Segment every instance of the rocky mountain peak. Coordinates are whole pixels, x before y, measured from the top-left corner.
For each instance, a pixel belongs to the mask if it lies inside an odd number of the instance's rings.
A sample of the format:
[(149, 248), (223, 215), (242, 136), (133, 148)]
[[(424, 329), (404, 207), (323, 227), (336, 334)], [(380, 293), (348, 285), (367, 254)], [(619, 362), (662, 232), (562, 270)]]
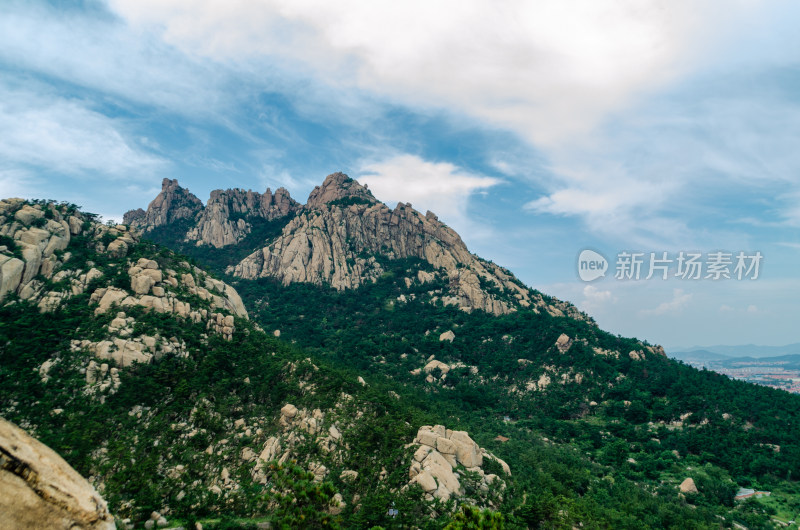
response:
[(181, 219), (193, 219), (203, 208), (202, 202), (187, 189), (181, 187), (176, 179), (164, 178), (162, 182), (162, 190), (149, 205), (146, 211), (140, 209), (127, 212), (123, 218), (123, 223), (148, 230), (160, 226), (166, 225)]
[(299, 209), (301, 205), (293, 200), (285, 188), (280, 188), (273, 194), (269, 188), (263, 194), (249, 190), (238, 189), (218, 190), (212, 191), (207, 204), (197, 218), (197, 224), (186, 233), (186, 240), (209, 245), (218, 248), (237, 243), (252, 232), (254, 219), (270, 221), (287, 215)]
[(306, 206), (307, 209), (315, 209), (332, 202), (351, 199), (349, 202), (356, 203), (372, 204), (378, 202), (372, 194), (367, 188), (345, 174), (338, 172), (327, 176), (322, 185), (315, 187), (310, 194)]
[(380, 261), (412, 258), (424, 260), (433, 271), (420, 270), (404, 279), (406, 289), (415, 284), (432, 284), (429, 293), (432, 303), (441, 302), (468, 311), (479, 309), (495, 314), (504, 314), (522, 309), (581, 319), (587, 318), (571, 305), (555, 300), (545, 300), (540, 294), (525, 287), (508, 271), (471, 253), (458, 234), (430, 212), (422, 214), (407, 203), (400, 203), (393, 209), (377, 200), (367, 188), (345, 174), (338, 172), (327, 176), (322, 184), (314, 188), (303, 206), (294, 201), (284, 188), (263, 193), (234, 189), (214, 191), (205, 207), (176, 181), (165, 178), (161, 192), (144, 213), (140, 210), (126, 213), (126, 222), (149, 229), (180, 219), (193, 219), (182, 240), (219, 248), (243, 244), (247, 237), (250, 254), (225, 264), (227, 273), (243, 279), (274, 278), (285, 284), (300, 282), (331, 286), (338, 290), (353, 289), (376, 281), (386, 272)]

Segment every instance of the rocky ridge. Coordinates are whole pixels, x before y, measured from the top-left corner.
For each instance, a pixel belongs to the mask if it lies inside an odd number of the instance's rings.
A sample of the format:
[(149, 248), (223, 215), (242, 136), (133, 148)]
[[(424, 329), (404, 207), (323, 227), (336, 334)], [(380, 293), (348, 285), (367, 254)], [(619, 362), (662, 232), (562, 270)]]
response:
[(240, 190), (214, 191), (204, 209), (195, 197), (177, 186), (177, 181), (165, 179), (162, 191), (143, 214), (140, 210), (126, 213), (125, 221), (146, 231), (167, 224), (169, 219), (191, 219), (192, 223), (184, 235), (184, 240), (219, 248), (238, 244), (250, 232), (253, 219), (287, 219), (281, 234), (237, 263), (230, 263), (225, 272), (244, 279), (274, 278), (287, 285), (298, 281), (331, 286), (338, 290), (353, 289), (370, 282), (375, 282), (385, 272), (378, 258), (385, 257), (389, 259), (419, 258), (434, 268), (433, 272), (420, 270), (406, 279), (406, 287), (434, 282), (446, 283), (447, 289), (430, 292), (431, 301), (456, 306), (466, 311), (480, 309), (497, 315), (523, 309), (586, 320), (586, 316), (570, 304), (549, 298), (527, 288), (507, 270), (470, 253), (458, 234), (439, 220), (433, 212), (420, 213), (408, 203), (400, 203), (393, 209), (378, 201), (366, 187), (342, 173), (333, 173), (312, 191), (305, 205), (299, 206), (284, 189), (263, 194)]
[(181, 219), (193, 219), (203, 208), (202, 202), (187, 190), (179, 186), (177, 179), (169, 179), (165, 178), (162, 182), (162, 190), (150, 204), (145, 212), (141, 208), (127, 212), (123, 218), (123, 223), (129, 225), (147, 230), (152, 228), (169, 224)]
[(150, 204), (146, 210), (138, 209), (129, 211), (124, 215), (123, 222), (146, 232), (182, 220), (190, 221), (191, 225), (184, 236), (184, 241), (220, 248), (238, 243), (252, 231), (254, 220), (273, 220), (290, 214), (298, 210), (300, 205), (292, 199), (285, 188), (280, 188), (273, 194), (269, 188), (263, 194), (249, 190), (233, 189), (212, 191), (206, 206), (196, 196), (184, 188), (180, 187), (176, 179), (163, 179), (162, 190)]
[(252, 218), (271, 220), (288, 215), (300, 207), (290, 196), (286, 189), (280, 187), (273, 195), (268, 188), (264, 194), (236, 189), (212, 191), (206, 206), (196, 218), (196, 225), (186, 233), (186, 241), (195, 241), (199, 245), (206, 244), (218, 248), (239, 243), (252, 229)]
[[(12, 293), (24, 300), (38, 300), (42, 311), (52, 310), (64, 299), (84, 292), (88, 285), (104, 275), (93, 266), (86, 270), (73, 270), (66, 266), (73, 255), (67, 249), (73, 237), (84, 237), (95, 250), (113, 257), (125, 257), (129, 248), (138, 241), (138, 236), (123, 225), (109, 226), (94, 222), (72, 207), (64, 205), (28, 203), (22, 199), (11, 198), (0, 201), (0, 275), (0, 302)], [(49, 291), (48, 286), (58, 287)]]
[[(384, 271), (373, 255), (384, 254), (391, 259), (415, 257), (425, 260), (447, 279), (451, 293), (442, 298), (444, 303), (456, 305), (465, 310), (480, 309), (496, 314), (503, 314), (521, 307), (545, 307), (542, 298), (524, 287), (508, 272), (471, 254), (457, 233), (439, 221), (431, 211), (423, 215), (408, 204), (401, 203), (393, 210), (376, 200), (368, 190), (342, 173), (327, 176), (323, 185), (313, 190), (305, 207), (284, 229), (282, 235), (266, 247), (245, 258), (242, 262), (227, 269), (233, 275), (248, 279), (274, 277), (286, 284), (297, 282), (328, 284), (339, 290), (356, 288), (366, 282), (375, 281)], [(424, 283), (430, 279), (424, 276), (410, 280)], [(500, 291), (502, 296), (489, 292), (493, 289)]]

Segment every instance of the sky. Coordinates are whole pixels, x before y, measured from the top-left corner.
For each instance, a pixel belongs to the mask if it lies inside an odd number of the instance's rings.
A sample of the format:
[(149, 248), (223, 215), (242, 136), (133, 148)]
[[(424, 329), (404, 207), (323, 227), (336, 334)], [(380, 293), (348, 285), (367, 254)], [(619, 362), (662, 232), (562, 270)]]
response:
[[(212, 189), (236, 187), (261, 191), (285, 186), (300, 203), (329, 174), (340, 170), (363, 183), (392, 208), (399, 200), (434, 213), (460, 233), (472, 252), (509, 268), (527, 285), (576, 304), (606, 330), (674, 348), (718, 344), (777, 345), (800, 342), (800, 52), (800, 4), (794, 1), (720, 0), (584, 0), (428, 1), (186, 0), (30, 1), (0, 1), (0, 196), (66, 200), (111, 220), (150, 203), (165, 177), (174, 178), (205, 202)], [(588, 248), (606, 260), (606, 275), (584, 282), (579, 275), (578, 256)], [(700, 278), (680, 275), (679, 258), (699, 253)], [(639, 278), (626, 268), (626, 254), (644, 260)], [(738, 280), (735, 272), (740, 252), (746, 265), (759, 264)], [(731, 276), (715, 278), (712, 261)]]

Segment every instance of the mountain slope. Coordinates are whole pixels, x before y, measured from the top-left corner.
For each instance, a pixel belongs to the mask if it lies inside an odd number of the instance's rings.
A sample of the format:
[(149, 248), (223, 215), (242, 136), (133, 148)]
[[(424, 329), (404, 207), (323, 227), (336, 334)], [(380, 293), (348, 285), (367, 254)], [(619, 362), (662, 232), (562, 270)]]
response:
[[(769, 527), (769, 517), (757, 501), (733, 505), (737, 485), (774, 492), (770, 500), (790, 507), (797, 499), (796, 469), (800, 468), (800, 400), (795, 396), (730, 380), (668, 360), (659, 347), (605, 333), (579, 314), (574, 318), (550, 309), (568, 305), (539, 294), (545, 306), (508, 305), (515, 310), (498, 314), (443, 302), (456, 291), (445, 269), (417, 256), (399, 258), (387, 251), (371, 255), (382, 274), (353, 288), (337, 289), (324, 282), (285, 282), (270, 276), (253, 280), (223, 275), (227, 268), (282, 237), (293, 238), (292, 219), (354, 206), (335, 204), (354, 195), (368, 201), (368, 191), (345, 179), (335, 188), (322, 186), (298, 212), (266, 221), (263, 241), (250, 235), (220, 249), (185, 240), (198, 218), (179, 218), (140, 234), (126, 226), (101, 226), (69, 204), (2, 202), (3, 263), (12, 263), (8, 292), (0, 309), (0, 415), (27, 428), (59, 452), (103, 494), (113, 512), (140, 525), (153, 511), (188, 526), (200, 518), (208, 528), (221, 518), (311, 526), (442, 528), (460, 507), (469, 504), (501, 512), (508, 527), (674, 528)], [(224, 281), (150, 240), (159, 239), (214, 267)], [(81, 227), (64, 245), (56, 228), (71, 224)], [(22, 283), (26, 268), (38, 263), (34, 278)], [(36, 240), (40, 255), (21, 244)], [(46, 236), (36, 231), (52, 220)], [(64, 247), (45, 257), (49, 245)], [(501, 301), (504, 292), (486, 290)]]
[[(442, 223), (432, 212), (422, 214), (403, 202), (393, 210), (375, 199), (367, 189), (342, 173), (334, 173), (313, 190), (304, 206), (297, 205), (284, 190), (278, 190), (266, 212), (261, 205), (253, 210), (245, 208), (247, 201), (238, 201), (236, 208), (222, 208), (219, 204), (228, 204), (221, 197), (255, 197), (252, 193), (239, 190), (215, 191), (204, 210), (200, 210), (191, 218), (185, 216), (187, 190), (177, 192), (175, 181), (165, 180), (164, 188), (145, 213), (128, 212), (126, 218), (150, 233), (153, 239), (206, 261), (234, 276), (249, 279), (273, 277), (285, 284), (300, 282), (331, 286), (337, 289), (352, 289), (375, 281), (385, 272), (379, 258), (398, 259), (416, 257), (431, 265), (433, 269), (408, 276), (407, 286), (441, 280), (447, 283), (430, 301), (458, 307), (466, 311), (478, 309), (495, 314), (505, 314), (521, 309), (586, 320), (587, 316), (572, 306), (527, 288), (506, 269), (471, 254), (457, 233)], [(254, 238), (245, 241), (236, 227), (253, 219), (266, 219), (273, 222), (260, 239)], [(204, 247), (190, 248), (192, 240), (198, 244), (225, 248), (228, 252), (212, 260)], [(152, 219), (162, 220), (171, 217), (188, 221), (184, 223), (148, 223)], [(213, 230), (227, 235), (223, 237), (211, 237)], [(264, 204), (253, 199), (249, 204)], [(268, 189), (264, 197), (272, 197)]]
[[(538, 436), (575, 448), (618, 480), (631, 480), (670, 503), (688, 476), (701, 485), (699, 497), (690, 499), (693, 505), (715, 506), (717, 516), (742, 522), (759, 519), (754, 506), (731, 508), (735, 485), (780, 489), (791, 499), (800, 452), (794, 433), (800, 426), (800, 402), (796, 397), (698, 371), (667, 359), (661, 347), (604, 333), (572, 306), (523, 287), (506, 271), (468, 253), (457, 235), (430, 214), (423, 216), (403, 203), (391, 210), (374, 199), (367, 189), (342, 174), (333, 174), (311, 194), (306, 204), (262, 242), (249, 241), (255, 248), (245, 257), (245, 245), (231, 245), (227, 261), (206, 247), (190, 246), (155, 230), (150, 234), (224, 273), (242, 295), (256, 322), (339, 366), (356, 367), (402, 390), (431, 399), (450, 419), (466, 425), (482, 446), (494, 447), (513, 469), (536, 447)], [(565, 489), (548, 486), (547, 491), (588, 499), (599, 485), (593, 481)], [(479, 298), (466, 296), (460, 282), (462, 272), (477, 277), (484, 305), (470, 306)], [(526, 307), (504, 281), (509, 281), (538, 301)], [(522, 492), (539, 486), (525, 480)], [(520, 514), (525, 507), (516, 504), (509, 513)], [(506, 445), (492, 440), (499, 436), (511, 439)], [(523, 476), (543, 466), (537, 462)], [(658, 518), (646, 524), (662, 525)]]
[[(142, 240), (129, 227), (100, 225), (71, 205), (1, 200), (4, 263), (13, 263), (14, 276), (4, 276), (8, 290), (0, 308), (0, 414), (31, 431), (61, 453), (105, 495), (115, 515), (141, 523), (153, 512), (183, 521), (226, 514), (287, 523), (301, 516), (335, 528), (345, 517), (380, 524), (386, 517), (387, 496), (404, 511), (398, 522), (437, 528), (434, 516), (443, 518), (443, 508), (462, 500), (487, 506), (498, 505), (499, 491), (509, 483), (501, 462), (471, 440), (466, 432), (446, 438), (452, 449), (433, 447), (412, 466), (412, 455), (430, 440), (427, 434), (416, 435), (429, 418), (415, 407), (403, 405), (384, 388), (371, 389), (358, 382), (356, 375), (314, 363), (306, 354), (269, 337), (249, 321), (236, 290), (167, 250)], [(35, 240), (47, 250), (53, 240), (63, 247), (54, 252), (53, 266), (24, 283), (26, 269), (41, 270), (41, 256), (24, 246)], [(290, 497), (302, 493), (316, 500), (307, 506), (297, 506)], [(74, 232), (66, 243), (65, 231), (71, 218)], [(482, 459), (496, 463), (491, 472)], [(398, 422), (397, 416), (415, 422)]]

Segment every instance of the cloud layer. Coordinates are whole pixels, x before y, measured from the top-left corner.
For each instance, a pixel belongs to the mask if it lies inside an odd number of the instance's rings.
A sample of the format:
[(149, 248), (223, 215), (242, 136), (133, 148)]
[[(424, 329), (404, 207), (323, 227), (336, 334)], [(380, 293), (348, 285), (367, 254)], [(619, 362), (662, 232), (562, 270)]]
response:
[(344, 1), (336, 4), (293, 0), (270, 0), (259, 2), (216, 0), (111, 0), (112, 8), (134, 23), (163, 28), (165, 40), (189, 52), (225, 60), (239, 60), (259, 55), (284, 58), (319, 72), (333, 85), (350, 85), (392, 97), (409, 104), (447, 106), (502, 127), (511, 128), (536, 144), (559, 144), (588, 131), (611, 111), (624, 107), (639, 94), (671, 81), (692, 63), (690, 51), (702, 34), (709, 34), (708, 17), (723, 19), (733, 10), (720, 9), (722, 2), (662, 2), (657, 0), (610, 2), (587, 0), (553, 0), (533, 3), (520, 0), (498, 3), (467, 0), (436, 2)]
[(458, 231), (465, 234), (477, 228), (474, 220), (470, 220), (466, 215), (469, 198), (474, 192), (487, 189), (500, 183), (500, 179), (473, 175), (450, 163), (433, 163), (412, 155), (405, 154), (396, 156), (377, 162), (367, 162), (363, 164), (357, 180), (368, 185), (375, 196), (392, 207), (399, 202), (411, 202), (414, 207), (423, 212), (430, 210)]

